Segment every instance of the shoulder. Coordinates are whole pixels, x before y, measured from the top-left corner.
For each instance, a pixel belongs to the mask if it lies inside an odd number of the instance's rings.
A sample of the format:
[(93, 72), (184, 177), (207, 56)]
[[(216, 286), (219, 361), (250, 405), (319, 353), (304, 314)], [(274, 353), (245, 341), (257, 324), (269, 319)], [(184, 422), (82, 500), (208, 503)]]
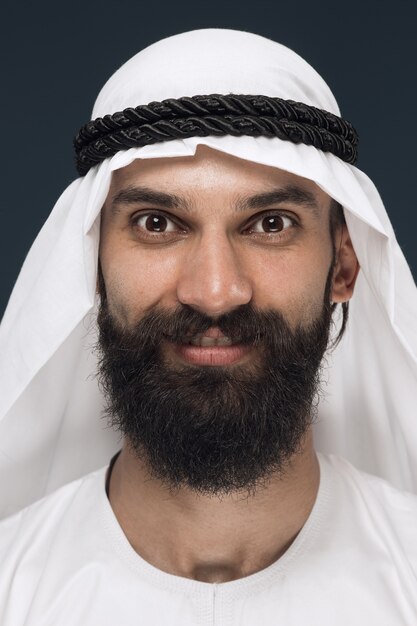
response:
[(92, 505), (100, 486), (104, 489), (105, 474), (106, 468), (101, 469), (91, 473), (62, 487), (49, 495), (4, 520), (0, 521), (0, 563), (4, 565), (12, 555), (24, 554), (27, 547), (47, 545), (63, 521), (67, 524), (71, 518), (76, 518), (80, 509), (85, 510), (85, 506), (88, 501)]
[(417, 572), (417, 495), (397, 488), (386, 480), (370, 473), (360, 470), (344, 458), (334, 455), (320, 455), (322, 464), (332, 476), (334, 490), (339, 491), (334, 497), (344, 499), (353, 517), (368, 527), (370, 532), (376, 533), (384, 544), (390, 543), (398, 549), (402, 550), (415, 565)]
[[(95, 548), (94, 542), (97, 534), (96, 514), (105, 499), (105, 467), (60, 488), (51, 494), (10, 517), (0, 522), (0, 623), (24, 624), (42, 580), (46, 586), (52, 587), (59, 576), (68, 564), (78, 563), (76, 556)], [(7, 616), (12, 616), (11, 622), (7, 621)]]
[(361, 470), (345, 458), (332, 454), (325, 455), (320, 453), (320, 458), (331, 468), (333, 472), (339, 474), (344, 480), (352, 485), (355, 485), (357, 489), (372, 492), (378, 499), (387, 504), (389, 508), (393, 505), (401, 503), (413, 509), (417, 510), (417, 494), (412, 493), (398, 488), (389, 481), (371, 473)]

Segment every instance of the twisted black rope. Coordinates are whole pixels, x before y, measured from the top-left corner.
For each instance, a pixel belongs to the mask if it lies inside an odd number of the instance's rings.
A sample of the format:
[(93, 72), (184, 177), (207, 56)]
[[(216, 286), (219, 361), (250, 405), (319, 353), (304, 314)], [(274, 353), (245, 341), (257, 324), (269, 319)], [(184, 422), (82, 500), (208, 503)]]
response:
[(77, 168), (80, 175), (85, 175), (91, 167), (122, 150), (180, 138), (231, 135), (266, 136), (314, 146), (322, 151), (332, 153), (344, 161), (353, 164), (357, 161), (358, 134), (349, 122), (331, 113), (302, 103), (265, 96), (243, 95), (199, 95), (192, 97), (185, 97), (142, 105), (96, 119), (83, 126), (74, 140)]

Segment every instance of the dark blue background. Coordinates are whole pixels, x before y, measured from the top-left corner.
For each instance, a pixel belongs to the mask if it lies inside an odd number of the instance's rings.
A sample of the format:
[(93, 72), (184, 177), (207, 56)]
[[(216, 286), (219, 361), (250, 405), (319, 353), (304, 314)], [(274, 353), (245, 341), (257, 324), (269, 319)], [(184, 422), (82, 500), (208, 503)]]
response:
[(416, 178), (416, 67), (417, 55), (415, 2), (353, 2), (349, 3), (304, 1), (290, 2), (257, 0), (246, 4), (242, 1), (178, 2), (89, 1), (21, 3), (3, 2), (1, 33), (2, 95), (1, 137), (2, 169), (0, 248), (0, 316), (26, 253), (61, 192), (76, 175), (73, 162), (72, 139), (79, 127), (88, 120), (97, 93), (109, 76), (126, 60), (145, 46), (165, 36), (201, 27), (224, 27), (252, 31), (288, 45), (314, 66), (330, 85), (345, 117), (354, 123), (361, 137), (359, 166), (370, 175), (381, 192), (404, 252), (416, 277), (417, 262), (415, 194)]

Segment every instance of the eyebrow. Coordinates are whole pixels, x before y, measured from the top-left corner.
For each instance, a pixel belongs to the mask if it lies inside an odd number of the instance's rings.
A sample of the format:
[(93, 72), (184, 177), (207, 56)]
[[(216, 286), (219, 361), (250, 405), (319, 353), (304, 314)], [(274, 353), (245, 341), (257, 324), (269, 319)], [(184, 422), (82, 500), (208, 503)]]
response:
[[(236, 211), (246, 211), (252, 209), (264, 209), (272, 205), (287, 203), (293, 204), (311, 209), (316, 217), (319, 215), (319, 206), (314, 194), (311, 192), (295, 185), (289, 185), (282, 188), (239, 199), (235, 205)], [(159, 191), (146, 187), (131, 186), (123, 189), (116, 193), (112, 200), (110, 207), (111, 213), (114, 215), (118, 214), (122, 205), (126, 205), (142, 203), (147, 203), (157, 207), (168, 209), (180, 209), (191, 214), (191, 209), (189, 204), (186, 199), (174, 194)]]
[(171, 208), (182, 209), (187, 212), (190, 212), (190, 207), (185, 199), (173, 194), (158, 191), (145, 187), (132, 186), (121, 190), (113, 198), (111, 204), (111, 211), (114, 215), (118, 213), (121, 205), (143, 203), (147, 203), (167, 209)]
[(319, 213), (319, 206), (315, 196), (313, 193), (295, 185), (289, 185), (282, 188), (248, 197), (238, 201), (237, 205), (237, 209), (243, 211), (249, 209), (264, 209), (271, 205), (287, 203), (293, 204), (306, 207), (312, 210), (317, 217)]

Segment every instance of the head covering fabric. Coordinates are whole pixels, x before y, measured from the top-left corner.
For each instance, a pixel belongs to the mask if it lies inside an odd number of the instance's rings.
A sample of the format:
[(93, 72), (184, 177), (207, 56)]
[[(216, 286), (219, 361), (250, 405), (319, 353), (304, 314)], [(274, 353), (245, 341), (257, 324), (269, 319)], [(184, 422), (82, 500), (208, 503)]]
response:
[[(200, 144), (240, 158), (282, 169), (311, 180), (344, 206), (345, 218), (361, 268), (350, 308), (350, 317), (345, 335), (336, 350), (327, 357), (324, 373), (326, 395), (320, 402), (318, 423), (313, 427), (316, 450), (343, 456), (359, 468), (383, 477), (401, 489), (417, 492), (417, 326), (417, 293), (410, 270), (401, 251), (381, 199), (371, 180), (359, 169), (313, 147), (272, 138), (224, 136), (176, 140), (122, 151), (89, 171), (85, 177), (75, 180), (62, 194), (28, 254), (13, 291), (0, 328), (0, 517), (10, 514), (64, 484), (107, 463), (120, 444), (119, 436), (110, 430), (102, 417), (103, 399), (96, 380), (95, 317), (98, 304), (96, 290), (100, 211), (107, 194), (113, 171), (139, 159), (193, 155)], [(250, 33), (218, 29), (204, 29), (173, 36), (151, 45), (128, 61), (109, 79), (97, 98), (91, 119), (145, 103), (200, 93), (258, 93), (302, 102), (340, 115), (336, 101), (323, 79), (301, 57), (282, 45)]]

